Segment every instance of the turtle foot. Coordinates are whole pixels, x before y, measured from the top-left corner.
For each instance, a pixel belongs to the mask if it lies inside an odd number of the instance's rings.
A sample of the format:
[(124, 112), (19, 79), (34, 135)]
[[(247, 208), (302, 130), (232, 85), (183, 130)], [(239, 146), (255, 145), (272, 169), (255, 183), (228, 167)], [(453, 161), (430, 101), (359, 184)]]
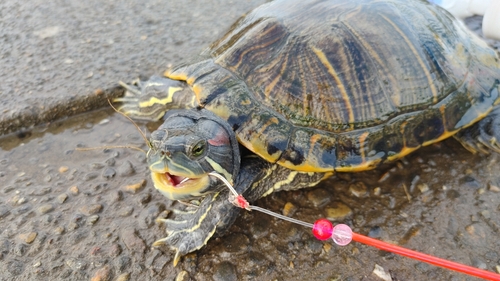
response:
[(174, 266), (178, 263), (181, 257), (189, 253), (197, 250), (203, 247), (214, 234), (218, 228), (222, 229), (226, 229), (225, 224), (227, 224), (225, 217), (227, 217), (227, 207), (232, 205), (226, 200), (222, 201), (219, 194), (213, 194), (206, 197), (198, 208), (190, 212), (176, 210), (172, 212), (174, 218), (161, 219), (157, 219), (157, 222), (161, 222), (165, 225), (167, 236), (153, 243), (154, 248), (165, 245), (176, 251), (174, 259)]
[(492, 150), (500, 154), (500, 107), (497, 106), (484, 118), (472, 126), (461, 131), (456, 134), (455, 138), (459, 140), (465, 148), (474, 153), (480, 152), (488, 155)]

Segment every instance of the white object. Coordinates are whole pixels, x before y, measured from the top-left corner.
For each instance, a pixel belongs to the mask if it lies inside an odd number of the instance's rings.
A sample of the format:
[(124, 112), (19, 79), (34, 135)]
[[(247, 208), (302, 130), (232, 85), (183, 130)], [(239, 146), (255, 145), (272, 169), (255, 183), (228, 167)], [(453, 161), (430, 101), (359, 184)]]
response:
[(473, 14), (476, 15), (484, 15), (487, 10), (491, 4), (491, 2), (493, 2), (496, 0), (469, 0), (468, 10)]
[(429, 1), (441, 6), (447, 10), (457, 18), (462, 19), (475, 15), (484, 15), (482, 24), (483, 36), (500, 41), (500, 0), (429, 0)]
[(484, 36), (496, 40), (500, 40), (500, 0), (489, 0), (490, 3), (484, 15), (483, 20), (482, 28)]
[[(429, 0), (429, 1), (438, 5), (446, 9), (447, 10), (456, 17), (460, 19), (463, 19), (470, 16), (475, 15), (469, 9), (469, 3), (475, 0)], [(484, 0), (487, 1), (489, 0)]]

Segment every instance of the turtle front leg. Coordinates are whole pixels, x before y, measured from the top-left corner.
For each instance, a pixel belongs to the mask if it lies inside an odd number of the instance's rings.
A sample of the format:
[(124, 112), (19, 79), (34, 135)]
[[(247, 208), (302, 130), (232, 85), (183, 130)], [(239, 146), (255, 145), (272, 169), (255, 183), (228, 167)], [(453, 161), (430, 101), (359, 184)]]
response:
[(134, 119), (140, 120), (153, 121), (160, 120), (169, 109), (185, 109), (194, 108), (196, 105), (194, 94), (185, 82), (174, 80), (168, 78), (156, 76), (152, 76), (146, 81), (136, 81), (131, 84), (126, 84), (120, 81), (120, 85), (126, 90), (124, 96), (113, 100), (114, 103), (120, 103), (117, 109)]
[(182, 256), (199, 249), (207, 244), (208, 240), (216, 233), (223, 233), (228, 227), (232, 225), (239, 213), (239, 208), (230, 203), (229, 198), (229, 193), (226, 189), (218, 193), (207, 195), (196, 210), (191, 212), (173, 211), (175, 215), (175, 219), (158, 219), (166, 225), (167, 237), (157, 240), (152, 246), (167, 245), (176, 252), (173, 263), (176, 265)]
[[(157, 246), (165, 244), (176, 251), (174, 259), (174, 267), (183, 255), (199, 249), (205, 245), (212, 236), (224, 234), (233, 223), (239, 214), (240, 208), (232, 204), (230, 200), (230, 193), (229, 189), (224, 187), (220, 192), (208, 194), (203, 200), (200, 205), (196, 210), (191, 212), (173, 211), (175, 218), (163, 219), (159, 220), (165, 224), (167, 235), (168, 236), (155, 242), (152, 246)], [(241, 168), (234, 188), (238, 193), (243, 195), (249, 202), (253, 202), (261, 197), (269, 189), (268, 184), (263, 184), (274, 169), (270, 169), (274, 164), (269, 163), (257, 157), (245, 157), (242, 162)]]
[[(229, 189), (225, 188), (220, 192), (207, 195), (197, 209), (192, 212), (186, 212), (174, 211), (175, 219), (161, 219), (165, 223), (168, 236), (155, 242), (154, 246), (165, 244), (176, 250), (174, 265), (178, 263), (180, 257), (188, 253), (199, 249), (205, 245), (212, 236), (224, 234), (238, 216), (240, 208), (231, 203)], [(240, 194), (251, 203), (264, 196), (276, 191), (297, 189), (315, 185), (330, 175), (329, 173), (312, 173), (292, 171), (284, 167), (267, 162), (257, 156), (250, 156), (242, 159), (240, 172), (234, 188)]]
[(475, 124), (459, 132), (455, 136), (455, 138), (460, 141), (465, 148), (474, 153), (480, 152), (488, 154), (491, 150), (500, 153), (500, 106), (496, 106), (487, 116)]

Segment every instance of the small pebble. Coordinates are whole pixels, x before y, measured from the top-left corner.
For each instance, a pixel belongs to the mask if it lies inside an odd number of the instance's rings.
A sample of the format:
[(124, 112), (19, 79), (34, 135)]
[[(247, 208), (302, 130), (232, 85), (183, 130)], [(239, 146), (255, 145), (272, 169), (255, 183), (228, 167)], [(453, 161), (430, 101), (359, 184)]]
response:
[(375, 238), (380, 238), (382, 234), (383, 231), (381, 227), (379, 226), (374, 226), (369, 230), (368, 237)]
[(83, 270), (87, 268), (87, 264), (83, 259), (71, 258), (67, 258), (65, 261), (66, 265), (73, 270), (77, 271), (79, 270)]
[(27, 244), (31, 244), (36, 238), (37, 236), (37, 232), (29, 232), (31, 233), (27, 233), (19, 234), (18, 237), (21, 241)]
[(378, 182), (381, 183), (388, 179), (390, 176), (390, 172), (388, 172), (384, 173), (379, 179)]
[(428, 191), (429, 190), (429, 186), (425, 183), (421, 184), (418, 184), (417, 187), (420, 191), (422, 193), (424, 193)]
[(367, 192), (367, 188), (365, 184), (362, 182), (358, 182), (351, 184), (349, 187), (349, 191), (355, 196), (359, 198), (362, 197), (366, 196)]
[(146, 183), (146, 180), (144, 179), (143, 178), (140, 182), (133, 184), (125, 186), (123, 188), (124, 191), (130, 193), (135, 194), (142, 190)]
[(226, 237), (225, 236), (224, 244), (223, 242), (222, 247), (225, 251), (234, 255), (237, 254), (242, 254), (246, 252), (247, 252), (250, 242), (249, 238), (245, 235), (241, 233), (235, 233)]
[(474, 258), (472, 261), (472, 265), (477, 268), (485, 270), (487, 269), (487, 265), (484, 261)]
[(475, 228), (473, 224), (466, 226), (465, 229), (470, 235), (474, 235), (475, 233)]
[(165, 266), (170, 260), (171, 262), (171, 257), (170, 257), (166, 255), (161, 255), (156, 259), (155, 260), (152, 269), (157, 273), (161, 272)]
[(57, 197), (57, 201), (62, 204), (63, 203), (65, 202), (68, 197), (68, 195), (64, 193), (62, 194), (61, 194)]
[(186, 281), (190, 280), (190, 278), (188, 272), (183, 270), (184, 271), (180, 271), (177, 275), (175, 279), (175, 281)]
[(113, 178), (116, 174), (116, 172), (113, 168), (109, 167), (107, 168), (103, 171), (102, 176), (104, 178), (109, 179)]
[(104, 164), (100, 163), (91, 163), (90, 166), (91, 169), (98, 170), (102, 169), (104, 166)]
[(24, 204), (26, 205), (23, 205), (19, 207), (12, 210), (12, 214), (16, 215), (23, 214), (31, 210), (32, 208), (33, 207), (29, 204)]
[(51, 212), (54, 208), (52, 204), (45, 204), (43, 205), (38, 208), (38, 212), (41, 214), (45, 214)]
[(110, 158), (105, 161), (106, 165), (110, 166), (114, 166), (116, 162), (115, 158)]
[(61, 173), (61, 174), (66, 172), (66, 170), (67, 172), (69, 168), (66, 166), (61, 166), (59, 169), (59, 173)]
[(78, 228), (78, 224), (75, 222), (72, 222), (68, 223), (67, 229), (70, 231), (74, 230)]
[(4, 187), (3, 190), (4, 193), (8, 193), (16, 189), (15, 188), (15, 187), (11, 185)]
[(52, 181), (52, 177), (50, 175), (46, 175), (43, 179), (45, 182), (49, 182)]
[(323, 189), (316, 189), (307, 193), (307, 199), (313, 203), (314, 207), (321, 207), (329, 203), (331, 197), (328, 193), (328, 192)]
[(237, 280), (238, 280), (238, 278), (236, 268), (233, 264), (227, 261), (223, 261), (215, 266), (214, 271), (213, 280), (216, 281)]
[(130, 206), (128, 206), (121, 208), (121, 209), (118, 213), (119, 216), (124, 217), (130, 216), (133, 213), (134, 209), (134, 208)]
[(489, 186), (489, 190), (495, 192), (500, 192), (500, 188), (497, 186), (490, 183)]
[(16, 244), (13, 250), (13, 252), (16, 256), (20, 257), (24, 256), (27, 250), (27, 246), (25, 244), (21, 243), (17, 244)]
[(40, 267), (42, 263), (39, 261), (34, 264), (33, 265), (34, 268)]
[(79, 211), (83, 214), (87, 216), (93, 215), (98, 213), (101, 212), (101, 211), (103, 207), (101, 204), (94, 204), (90, 205), (86, 205), (80, 208)]
[(390, 274), (385, 271), (383, 267), (382, 267), (377, 264), (375, 264), (375, 267), (372, 273), (376, 276), (385, 281), (392, 281), (392, 278)]
[(8, 206), (2, 204), (1, 206), (0, 204), (0, 218), (3, 218), (10, 214), (10, 210)]
[(138, 202), (142, 205), (147, 205), (151, 200), (151, 194), (149, 193), (141, 195), (138, 199)]
[(122, 240), (126, 246), (130, 251), (141, 253), (144, 253), (146, 246), (144, 242), (141, 238), (137, 236), (135, 229), (127, 228), (129, 229), (126, 229), (122, 230), (121, 235)]
[(18, 202), (20, 198), (20, 196), (19, 195), (15, 195), (9, 199), (8, 200), (9, 203), (13, 206), (19, 205)]
[(110, 248), (109, 253), (110, 257), (117, 257), (121, 254), (122, 250), (120, 246), (121, 245), (116, 244), (112, 244)]
[(79, 194), (79, 190), (77, 186), (71, 186), (69, 190), (72, 195), (77, 195)]
[(496, 268), (495, 266), (497, 273), (500, 273), (500, 265), (496, 265)]
[(98, 221), (99, 217), (98, 215), (93, 215), (87, 218), (87, 225), (92, 225), (96, 223)]
[(64, 227), (58, 226), (54, 231), (55, 233), (59, 235), (63, 234), (65, 230)]
[(48, 194), (53, 190), (49, 187), (41, 187), (43, 188), (38, 188), (33, 191), (35, 192), (32, 192), (33, 195), (40, 196)]
[(89, 181), (94, 179), (98, 177), (99, 175), (100, 174), (93, 172), (92, 172), (85, 174), (83, 177), (83, 178), (85, 181)]
[(293, 216), (296, 211), (297, 211), (297, 207), (292, 203), (291, 202), (287, 202), (284, 206), (283, 209), (282, 214), (289, 217)]
[(121, 176), (128, 176), (132, 175), (135, 171), (133, 166), (131, 162), (130, 161), (126, 161), (119, 167), (118, 168), (118, 175)]
[(117, 281), (126, 281), (130, 280), (130, 273), (124, 273), (120, 275), (114, 280)]
[(376, 196), (380, 196), (381, 194), (381, 188), (380, 187), (376, 187), (375, 189), (374, 187), (374, 195)]
[(491, 215), (489, 211), (488, 210), (484, 210), (479, 213), (486, 219), (490, 219), (491, 217)]
[[(117, 272), (122, 272), (129, 268), (130, 268), (131, 262), (131, 258), (125, 255), (123, 255), (114, 260), (115, 266), (115, 268), (119, 271)], [(151, 264), (146, 265), (149, 269), (151, 266)]]
[(348, 206), (341, 202), (334, 202), (333, 204), (334, 208), (327, 208), (326, 211), (326, 215), (329, 220), (333, 220), (342, 219), (352, 214), (352, 209)]
[(111, 278), (111, 270), (110, 266), (107, 265), (96, 271), (94, 277), (92, 277), (91, 281), (109, 281)]
[(112, 191), (110, 197), (112, 202), (117, 202), (122, 200), (123, 198), (123, 192), (119, 190), (114, 190), (116, 191)]
[[(94, 93), (96, 96), (99, 96), (104, 94), (104, 90), (100, 88), (99, 88), (95, 90)], [(104, 120), (100, 122), (102, 123), (106, 120), (108, 120), (108, 121), (104, 123), (110, 122), (109, 121), (108, 119), (104, 119)]]
[(325, 252), (329, 252), (331, 250), (332, 246), (330, 243), (324, 243), (323, 245), (323, 249)]

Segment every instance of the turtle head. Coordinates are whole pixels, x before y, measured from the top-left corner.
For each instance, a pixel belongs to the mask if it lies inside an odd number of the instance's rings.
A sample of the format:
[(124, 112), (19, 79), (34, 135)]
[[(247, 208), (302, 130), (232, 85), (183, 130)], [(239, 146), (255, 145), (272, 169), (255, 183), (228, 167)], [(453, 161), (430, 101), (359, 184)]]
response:
[(240, 153), (235, 135), (228, 123), (208, 110), (196, 109), (169, 111), (164, 122), (151, 136), (151, 147), (147, 155), (148, 164), (151, 171), (154, 185), (161, 193), (172, 200), (191, 199), (221, 190), (224, 186), (220, 180), (209, 175), (210, 172), (216, 172), (222, 175), (231, 183), (237, 176), (240, 164)]

